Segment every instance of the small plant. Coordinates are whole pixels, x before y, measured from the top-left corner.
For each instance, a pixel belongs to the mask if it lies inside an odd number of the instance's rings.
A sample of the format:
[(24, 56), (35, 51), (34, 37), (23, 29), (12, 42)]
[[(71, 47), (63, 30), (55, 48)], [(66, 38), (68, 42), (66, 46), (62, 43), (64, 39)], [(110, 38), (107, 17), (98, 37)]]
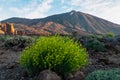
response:
[(0, 41), (4, 42), (10, 38), (12, 38), (8, 35), (0, 35)]
[(111, 32), (110, 32), (105, 35), (108, 37), (115, 37), (115, 34)]
[(96, 35), (97, 40), (98, 39), (102, 39), (103, 37), (103, 35)]
[(102, 39), (103, 37), (103, 35), (101, 34), (90, 34), (89, 33), (88, 38), (97, 39)]
[(91, 73), (84, 79), (86, 80), (120, 80), (120, 69), (113, 69), (111, 70), (98, 70)]
[(92, 40), (87, 42), (83, 45), (89, 50), (93, 50), (98, 51), (104, 51), (105, 47), (104, 49), (104, 44), (97, 40), (98, 39), (94, 39)]
[(65, 75), (71, 72), (84, 67), (88, 64), (88, 56), (86, 51), (81, 45), (79, 46), (77, 42), (75, 42), (69, 38), (68, 37), (52, 36), (50, 37), (43, 37), (39, 38), (37, 43), (32, 45), (28, 48), (27, 48), (23, 51), (21, 56), (20, 58), (20, 62), (26, 69), (30, 75), (31, 75), (37, 72), (38, 71), (46, 69), (50, 69), (62, 75)]
[(30, 45), (33, 41), (34, 40), (30, 37), (24, 36), (16, 36), (12, 37), (6, 40), (3, 45), (5, 48), (14, 48), (12, 49), (18, 48), (16, 49), (20, 48), (21, 48), (21, 49), (26, 47)]
[(89, 34), (88, 37), (90, 38), (94, 38), (96, 36), (93, 34)]

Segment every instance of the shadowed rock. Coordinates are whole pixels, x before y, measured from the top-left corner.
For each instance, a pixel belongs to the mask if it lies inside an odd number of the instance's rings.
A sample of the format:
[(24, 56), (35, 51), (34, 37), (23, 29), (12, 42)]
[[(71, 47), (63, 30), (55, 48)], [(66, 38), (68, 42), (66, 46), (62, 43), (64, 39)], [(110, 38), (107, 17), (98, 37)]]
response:
[(45, 70), (41, 72), (40, 73), (38, 76), (37, 80), (61, 80), (61, 79), (56, 73), (49, 70)]

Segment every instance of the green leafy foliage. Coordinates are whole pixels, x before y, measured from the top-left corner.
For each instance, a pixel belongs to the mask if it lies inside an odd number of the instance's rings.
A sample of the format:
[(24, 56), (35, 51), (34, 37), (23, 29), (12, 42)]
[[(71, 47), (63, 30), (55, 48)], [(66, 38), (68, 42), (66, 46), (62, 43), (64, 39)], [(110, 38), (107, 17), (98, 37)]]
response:
[(110, 32), (105, 35), (108, 37), (115, 37), (115, 34), (111, 32)]
[(89, 34), (88, 37), (94, 38), (96, 36), (93, 34)]
[(34, 39), (33, 41), (33, 38), (26, 36), (15, 36), (13, 37), (12, 37), (8, 39), (5, 41), (3, 46), (7, 48), (13, 48), (11, 47), (15, 48), (14, 47), (20, 48), (24, 48), (31, 44), (34, 40), (35, 41)]
[(120, 80), (120, 69), (113, 69), (111, 70), (98, 70), (91, 73), (87, 76), (85, 80)]
[(92, 40), (87, 42), (83, 45), (89, 50), (93, 50), (98, 51), (104, 51), (105, 47), (104, 49), (104, 44), (96, 39), (94, 39)]
[(97, 39), (102, 39), (103, 37), (103, 35), (101, 34), (90, 34), (89, 33), (88, 38)]
[(0, 41), (4, 41), (3, 42), (9, 39), (10, 38), (12, 37), (8, 35), (0, 35)]
[(102, 39), (103, 37), (103, 35), (96, 35), (97, 40), (98, 39)]
[(67, 37), (53, 36), (49, 37), (43, 37), (39, 38), (37, 43), (35, 44), (34, 44), (28, 48), (25, 49), (22, 53), (22, 54), (20, 58), (20, 62), (26, 69), (30, 75), (31, 75), (37, 72), (38, 71), (45, 69), (50, 69), (62, 75), (64, 75), (81, 68), (84, 68), (88, 63), (88, 56), (86, 51), (81, 45), (79, 46), (77, 42), (75, 42), (71, 39)]

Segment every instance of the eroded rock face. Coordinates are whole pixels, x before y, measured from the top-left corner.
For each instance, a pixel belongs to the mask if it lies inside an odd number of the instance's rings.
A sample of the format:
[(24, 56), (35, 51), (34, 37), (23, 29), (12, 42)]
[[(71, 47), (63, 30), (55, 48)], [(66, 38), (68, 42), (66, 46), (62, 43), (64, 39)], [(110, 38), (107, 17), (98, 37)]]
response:
[(4, 31), (0, 30), (0, 35), (4, 35), (6, 33)]
[(5, 33), (3, 30), (3, 26), (0, 22), (0, 35), (4, 35)]
[(14, 25), (13, 23), (7, 23), (9, 22), (5, 23), (2, 23), (4, 24), (0, 23), (0, 34), (3, 35), (5, 34), (10, 35), (25, 35), (25, 32), (21, 30), (17, 31), (19, 30), (15, 30)]
[(7, 23), (9, 22), (5, 23), (2, 23), (4, 24), (0, 23), (0, 30), (4, 32), (4, 34), (14, 35), (15, 31), (14, 26), (12, 23)]
[(15, 31), (14, 26), (12, 23), (6, 23), (6, 34), (14, 35)]
[(19, 30), (15, 33), (18, 35), (25, 35), (26, 34), (25, 31), (21, 30)]

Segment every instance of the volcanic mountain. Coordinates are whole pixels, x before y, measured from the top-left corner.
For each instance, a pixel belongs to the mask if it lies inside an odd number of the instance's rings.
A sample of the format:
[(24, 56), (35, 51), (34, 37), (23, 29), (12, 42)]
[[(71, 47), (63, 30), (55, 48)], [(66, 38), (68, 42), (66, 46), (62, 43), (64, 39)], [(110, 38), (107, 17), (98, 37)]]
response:
[(27, 34), (37, 34), (41, 35), (50, 34), (56, 34), (54, 33), (61, 34), (70, 34), (74, 32), (76, 32), (80, 34), (87, 34), (91, 33), (98, 34), (104, 34), (110, 32), (112, 32), (116, 34), (120, 34), (120, 25), (116, 24), (113, 23), (108, 21), (89, 14), (84, 13), (76, 11), (73, 10), (73, 11), (61, 14), (54, 15), (46, 17), (47, 18), (33, 19), (18, 18), (16, 17), (7, 19), (3, 21), (2, 22), (2, 23), (7, 22), (14, 23), (16, 29), (24, 30)]

